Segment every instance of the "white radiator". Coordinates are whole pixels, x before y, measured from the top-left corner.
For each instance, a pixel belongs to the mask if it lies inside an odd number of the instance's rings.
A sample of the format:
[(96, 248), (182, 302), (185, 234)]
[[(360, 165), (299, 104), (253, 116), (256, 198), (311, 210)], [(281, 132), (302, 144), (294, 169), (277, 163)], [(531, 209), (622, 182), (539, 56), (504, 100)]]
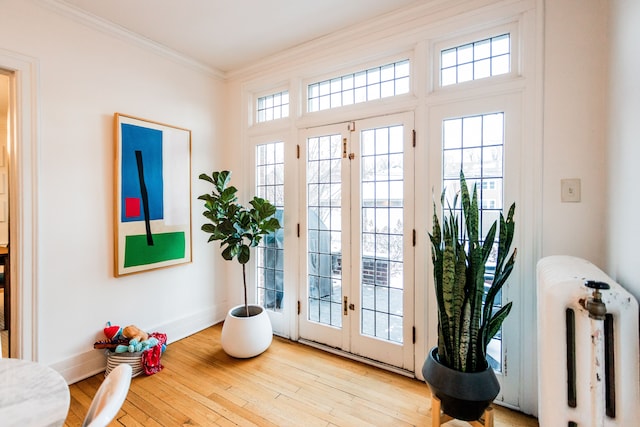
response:
[[(589, 261), (569, 256), (551, 256), (539, 260), (537, 267), (538, 298), (538, 375), (539, 423), (541, 427), (623, 427), (640, 426), (640, 360), (638, 303), (635, 298)], [(604, 282), (611, 288), (600, 290), (602, 302), (606, 308), (606, 315), (599, 316), (598, 308), (604, 309), (594, 297), (594, 290), (585, 286), (585, 281)]]

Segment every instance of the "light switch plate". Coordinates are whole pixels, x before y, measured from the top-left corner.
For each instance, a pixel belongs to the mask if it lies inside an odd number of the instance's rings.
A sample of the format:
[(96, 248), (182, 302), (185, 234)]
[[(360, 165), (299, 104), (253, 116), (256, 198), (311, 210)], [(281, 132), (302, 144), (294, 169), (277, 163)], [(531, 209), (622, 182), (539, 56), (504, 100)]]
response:
[(573, 179), (561, 179), (561, 202), (581, 202), (581, 180), (577, 178)]

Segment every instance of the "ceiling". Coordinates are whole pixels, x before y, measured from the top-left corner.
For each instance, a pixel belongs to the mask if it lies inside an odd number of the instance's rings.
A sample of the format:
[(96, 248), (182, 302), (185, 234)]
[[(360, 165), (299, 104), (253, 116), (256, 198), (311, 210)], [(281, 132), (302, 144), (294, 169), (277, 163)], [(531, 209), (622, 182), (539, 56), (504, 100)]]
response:
[(426, 0), (179, 0), (110, 0), (106, 1), (86, 0), (56, 0), (57, 2), (114, 24), (169, 48), (217, 70), (227, 72), (241, 68), (265, 57), (414, 3)]

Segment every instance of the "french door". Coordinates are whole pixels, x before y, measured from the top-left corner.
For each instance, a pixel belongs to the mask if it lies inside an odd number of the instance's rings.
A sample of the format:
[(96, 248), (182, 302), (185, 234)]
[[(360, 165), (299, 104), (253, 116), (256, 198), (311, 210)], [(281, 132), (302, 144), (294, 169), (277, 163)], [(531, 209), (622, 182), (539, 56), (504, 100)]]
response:
[(413, 113), (406, 113), (308, 129), (301, 134), (301, 159), (305, 166), (300, 168), (304, 184), (301, 196), (304, 201), (301, 228), (301, 263), (299, 333), (301, 339), (311, 341), (409, 371), (414, 372), (413, 324), (414, 320), (414, 256), (413, 252), (414, 194)]

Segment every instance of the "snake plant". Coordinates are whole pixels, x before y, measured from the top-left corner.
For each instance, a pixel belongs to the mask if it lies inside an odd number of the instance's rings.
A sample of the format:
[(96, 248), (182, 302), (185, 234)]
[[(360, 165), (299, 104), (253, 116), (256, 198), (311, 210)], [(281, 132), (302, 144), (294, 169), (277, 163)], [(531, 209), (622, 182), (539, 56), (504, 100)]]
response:
[[(433, 229), (430, 238), (438, 311), (438, 358), (441, 363), (455, 370), (466, 372), (478, 372), (487, 368), (486, 356), (488, 344), (500, 329), (512, 306), (511, 301), (494, 312), (494, 300), (512, 272), (514, 266), (517, 249), (509, 254), (514, 234), (514, 221), (515, 203), (511, 205), (506, 220), (501, 212), (499, 220), (495, 221), (482, 241), (480, 237), (480, 220), (477, 190), (475, 184), (471, 196), (462, 170), (460, 176), (460, 192), (455, 196), (453, 206), (457, 206), (459, 195), (461, 199), (462, 219), (449, 206), (440, 223), (434, 201)], [(495, 257), (495, 271), (489, 288), (485, 296), (485, 268), (494, 246), (497, 242), (497, 253)], [(444, 209), (445, 195), (444, 190), (440, 199)]]

